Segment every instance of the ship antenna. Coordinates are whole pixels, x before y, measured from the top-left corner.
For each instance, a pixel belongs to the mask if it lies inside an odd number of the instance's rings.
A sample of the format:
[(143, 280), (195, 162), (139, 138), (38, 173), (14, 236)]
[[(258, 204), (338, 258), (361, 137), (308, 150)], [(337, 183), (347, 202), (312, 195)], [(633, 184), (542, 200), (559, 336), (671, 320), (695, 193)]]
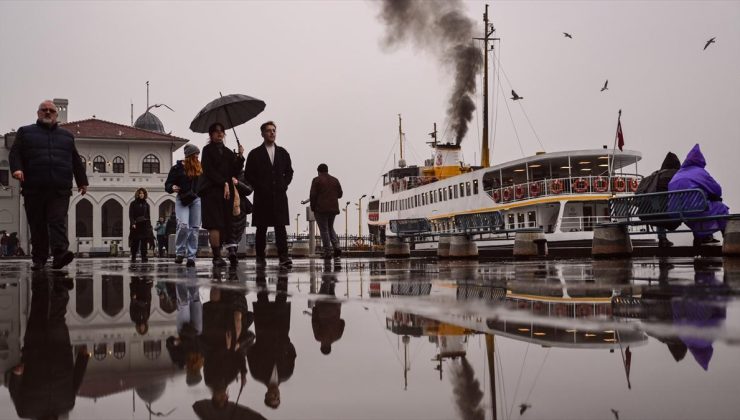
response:
[(489, 138), (488, 115), (488, 46), (488, 42), (496, 39), (490, 37), (495, 31), (493, 24), (490, 23), (488, 17), (488, 5), (485, 5), (485, 11), (483, 16), (484, 26), (484, 38), (473, 38), (475, 39), (483, 41), (484, 66), (483, 71), (483, 128), (481, 152), (481, 167), (490, 167), (489, 154)]
[(398, 163), (399, 168), (400, 167), (405, 167), (406, 165), (404, 158), (403, 151), (403, 140), (404, 134), (402, 130), (402, 119), (401, 114), (398, 114), (399, 124), (398, 128), (399, 130), (399, 137), (400, 157)]

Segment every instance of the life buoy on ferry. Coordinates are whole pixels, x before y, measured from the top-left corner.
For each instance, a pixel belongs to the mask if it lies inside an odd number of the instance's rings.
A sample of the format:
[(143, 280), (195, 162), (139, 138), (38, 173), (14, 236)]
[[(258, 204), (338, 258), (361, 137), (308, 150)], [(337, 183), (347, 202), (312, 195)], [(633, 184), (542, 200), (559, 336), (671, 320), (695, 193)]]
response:
[(593, 182), (593, 185), (594, 191), (602, 193), (607, 191), (608, 189), (609, 183), (607, 179), (603, 177), (596, 177)]
[(512, 194), (511, 187), (508, 187), (503, 189), (502, 196), (504, 202), (510, 201), (512, 197), (511, 196)]
[(550, 192), (554, 194), (559, 194), (563, 192), (564, 185), (562, 180), (560, 179), (555, 179), (550, 182)]
[(630, 178), (629, 185), (630, 189), (632, 192), (636, 192), (638, 188), (639, 184), (637, 178), (632, 177), (634, 178)]
[(617, 177), (616, 179), (615, 177), (613, 184), (613, 188), (615, 192), (625, 192), (626, 188), (626, 182), (624, 178), (622, 177)]
[(493, 192), (493, 198), (494, 202), (500, 202), (501, 198), (501, 193), (499, 189), (495, 189)]
[(534, 182), (529, 184), (529, 193), (530, 197), (536, 197), (540, 195), (541, 191), (539, 182)]
[(521, 199), (524, 197), (525, 191), (524, 186), (521, 184), (514, 186), (514, 195), (517, 200)]
[(588, 183), (586, 179), (582, 178), (577, 178), (573, 183), (573, 190), (578, 193), (582, 193), (587, 191), (588, 189)]

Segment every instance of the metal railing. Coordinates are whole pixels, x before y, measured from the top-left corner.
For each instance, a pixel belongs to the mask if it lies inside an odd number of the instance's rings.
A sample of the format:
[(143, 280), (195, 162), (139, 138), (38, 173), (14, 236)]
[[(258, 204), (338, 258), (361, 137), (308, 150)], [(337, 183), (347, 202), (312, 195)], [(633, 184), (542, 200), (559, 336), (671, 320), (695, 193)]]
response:
[(395, 193), (415, 188), (434, 182), (438, 180), (435, 176), (415, 176), (413, 177), (406, 177), (399, 180), (395, 180), (390, 183), (392, 192)]
[(563, 232), (568, 232), (591, 231), (596, 225), (610, 221), (610, 216), (575, 216), (573, 217), (562, 217), (560, 224), (560, 230)]
[(505, 203), (521, 201), (541, 197), (571, 194), (600, 194), (623, 193), (634, 193), (643, 176), (637, 175), (619, 175), (610, 178), (606, 176), (594, 176), (570, 177), (541, 180), (484, 190), (496, 203)]

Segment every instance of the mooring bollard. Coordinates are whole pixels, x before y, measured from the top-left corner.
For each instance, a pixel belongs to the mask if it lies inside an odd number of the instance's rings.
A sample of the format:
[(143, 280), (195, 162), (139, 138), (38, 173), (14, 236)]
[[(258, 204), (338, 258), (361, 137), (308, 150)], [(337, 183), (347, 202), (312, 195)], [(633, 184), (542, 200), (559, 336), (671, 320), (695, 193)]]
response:
[(451, 240), (450, 236), (440, 236), (438, 242), (437, 258), (449, 258), (449, 253)]
[(309, 257), (309, 242), (304, 240), (299, 241), (294, 241), (291, 250), (291, 256), (295, 258), (302, 258)]
[(728, 220), (723, 237), (723, 244), (722, 253), (726, 256), (740, 256), (740, 218), (735, 218)]
[(478, 258), (478, 248), (476, 243), (465, 234), (460, 234), (449, 237), (448, 257), (457, 259), (470, 258)]
[(541, 256), (547, 256), (548, 253), (546, 241), (543, 229), (539, 228), (520, 229), (516, 231), (513, 252), (513, 256), (516, 258), (529, 258)]
[(410, 247), (408, 243), (404, 242), (401, 238), (395, 237), (386, 237), (386, 241), (384, 249), (384, 254), (386, 258), (410, 258)]
[(630, 237), (627, 230), (627, 226), (621, 225), (611, 225), (609, 226), (595, 226), (593, 231), (592, 252), (592, 257), (597, 258), (628, 258), (632, 255), (633, 248)]

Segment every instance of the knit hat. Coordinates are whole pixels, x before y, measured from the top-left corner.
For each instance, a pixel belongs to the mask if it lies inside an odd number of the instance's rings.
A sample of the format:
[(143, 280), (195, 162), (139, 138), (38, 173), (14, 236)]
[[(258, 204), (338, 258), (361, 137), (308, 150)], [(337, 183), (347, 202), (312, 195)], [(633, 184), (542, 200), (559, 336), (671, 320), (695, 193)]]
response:
[(192, 144), (186, 144), (184, 147), (184, 155), (186, 158), (191, 155), (200, 153), (200, 151), (198, 147)]

